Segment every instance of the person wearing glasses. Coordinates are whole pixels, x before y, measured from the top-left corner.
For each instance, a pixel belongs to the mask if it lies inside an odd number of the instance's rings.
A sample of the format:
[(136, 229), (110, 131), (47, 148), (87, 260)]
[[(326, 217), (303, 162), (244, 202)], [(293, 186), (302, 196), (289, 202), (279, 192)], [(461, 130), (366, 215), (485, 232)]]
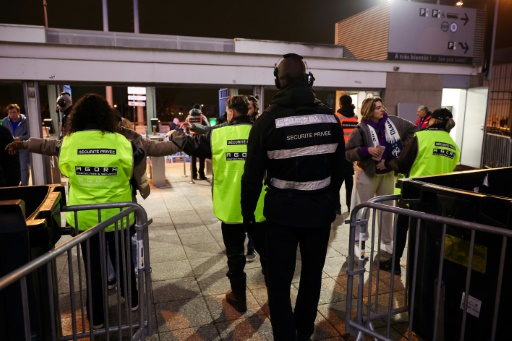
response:
[[(356, 162), (355, 185), (353, 194), (359, 198), (359, 202), (367, 201), (375, 196), (388, 195), (393, 194), (395, 181), (393, 171), (385, 166), (385, 161), (392, 158), (397, 158), (405, 145), (419, 128), (410, 121), (394, 116), (388, 115), (381, 98), (375, 97), (365, 99), (362, 104), (361, 111), (362, 120), (349, 136), (346, 146), (346, 159), (351, 162)], [(382, 212), (382, 220), (381, 249), (391, 256), (393, 249), (393, 215), (389, 212)], [(358, 240), (356, 240), (355, 251), (356, 257), (360, 258), (365, 250), (360, 250)], [(363, 235), (363, 240), (367, 240), (368, 235)], [(356, 205), (356, 200), (352, 200), (352, 206)], [(359, 231), (356, 231), (356, 236), (359, 236)]]

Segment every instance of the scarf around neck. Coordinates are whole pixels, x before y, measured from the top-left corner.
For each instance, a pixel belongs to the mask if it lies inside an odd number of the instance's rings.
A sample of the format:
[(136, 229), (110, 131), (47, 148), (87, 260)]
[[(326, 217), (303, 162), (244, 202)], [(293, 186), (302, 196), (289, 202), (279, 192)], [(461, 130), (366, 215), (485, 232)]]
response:
[[(387, 114), (384, 114), (384, 117), (380, 121), (376, 123), (371, 121), (365, 121), (369, 129), (370, 134), (371, 138), (371, 142), (373, 147), (377, 147), (378, 145), (382, 145), (386, 147), (382, 157), (384, 159), (393, 158), (397, 158), (400, 154), (403, 148), (403, 146), (397, 129), (391, 120), (389, 119)], [(383, 132), (381, 131), (384, 130), (385, 138), (379, 138), (379, 132)]]

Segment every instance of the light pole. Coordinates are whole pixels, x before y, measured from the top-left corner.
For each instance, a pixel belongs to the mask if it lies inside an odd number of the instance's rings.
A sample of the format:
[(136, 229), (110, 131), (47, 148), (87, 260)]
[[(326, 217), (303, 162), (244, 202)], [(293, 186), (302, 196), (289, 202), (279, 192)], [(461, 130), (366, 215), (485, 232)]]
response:
[(43, 0), (43, 6), (44, 16), (45, 24), (45, 28), (48, 28), (48, 24), (47, 7), (47, 1), (45, 0)]

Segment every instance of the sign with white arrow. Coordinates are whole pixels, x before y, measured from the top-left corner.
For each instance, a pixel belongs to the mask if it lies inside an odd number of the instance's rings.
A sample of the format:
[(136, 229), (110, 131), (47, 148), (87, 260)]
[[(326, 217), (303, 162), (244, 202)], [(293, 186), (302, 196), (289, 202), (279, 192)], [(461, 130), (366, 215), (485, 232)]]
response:
[(388, 60), (396, 60), (426, 62), (455, 63), (471, 64), (475, 51), (475, 35), (477, 10), (475, 9), (438, 5), (421, 2), (415, 2), (394, 0), (390, 5), (390, 19), (388, 49)]

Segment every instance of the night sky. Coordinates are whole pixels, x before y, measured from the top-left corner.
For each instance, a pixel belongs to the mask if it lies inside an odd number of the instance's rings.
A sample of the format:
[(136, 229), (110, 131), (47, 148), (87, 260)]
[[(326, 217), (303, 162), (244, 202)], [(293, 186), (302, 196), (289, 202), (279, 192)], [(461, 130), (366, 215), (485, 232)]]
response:
[[(333, 44), (335, 23), (387, 0), (261, 0), (253, 2), (229, 0), (206, 1), (138, 0), (140, 33), (206, 37), (231, 39), (235, 38)], [(47, 0), (48, 26), (52, 28), (61, 28), (103, 31), (102, 0)], [(191, 107), (193, 103), (205, 103), (205, 109), (209, 112), (217, 114), (218, 89), (171, 88), (159, 87), (157, 93), (157, 112), (166, 114), (185, 110)], [(0, 23), (32, 25), (44, 26), (43, 0), (0, 0)], [(133, 0), (108, 0), (109, 32), (134, 32)], [(508, 19), (512, 11), (512, 0), (500, 0), (496, 48), (512, 47), (512, 20)], [(1, 108), (14, 101), (23, 103), (22, 90), (21, 85), (0, 84), (0, 104)], [(463, 0), (466, 7), (473, 8), (489, 7), (491, 14), (495, 0)], [(78, 85), (73, 85), (73, 97), (82, 95), (88, 92), (102, 93), (103, 88)], [(122, 104), (126, 100), (125, 88), (114, 87), (114, 102)], [(49, 115), (45, 89), (41, 87), (41, 96), (43, 117)], [(334, 101), (332, 93), (317, 93), (320, 99), (332, 106)], [(454, 5), (457, 0), (439, 0), (441, 5)], [(266, 98), (271, 98), (274, 90), (267, 90)], [(427, 0), (419, 2), (436, 3), (436, 0)], [(242, 94), (250, 94), (251, 90), (242, 90)], [(120, 108), (122, 112), (131, 108)]]
[[(253, 2), (229, 0), (203, 1), (139, 0), (139, 21), (141, 33), (227, 38), (240, 38), (334, 44), (334, 23), (340, 21), (386, 0), (261, 0)], [(102, 0), (47, 0), (47, 7), (49, 27), (91, 30), (103, 30), (102, 7)], [(21, 0), (11, 1), (3, 0), (0, 6), (0, 23), (36, 25), (44, 25), (43, 0)], [(108, 0), (109, 24), (109, 31), (122, 32), (133, 32), (133, 0)], [(511, 32), (510, 20), (504, 14), (512, 15), (512, 0), (500, 0), (500, 11), (499, 30), (503, 32)], [(495, 0), (464, 0), (465, 6), (474, 8), (492, 5)], [(512, 46), (512, 39), (502, 34), (498, 37), (496, 48)], [(440, 0), (441, 5), (453, 5), (457, 0)], [(420, 2), (437, 3), (434, 0)]]

